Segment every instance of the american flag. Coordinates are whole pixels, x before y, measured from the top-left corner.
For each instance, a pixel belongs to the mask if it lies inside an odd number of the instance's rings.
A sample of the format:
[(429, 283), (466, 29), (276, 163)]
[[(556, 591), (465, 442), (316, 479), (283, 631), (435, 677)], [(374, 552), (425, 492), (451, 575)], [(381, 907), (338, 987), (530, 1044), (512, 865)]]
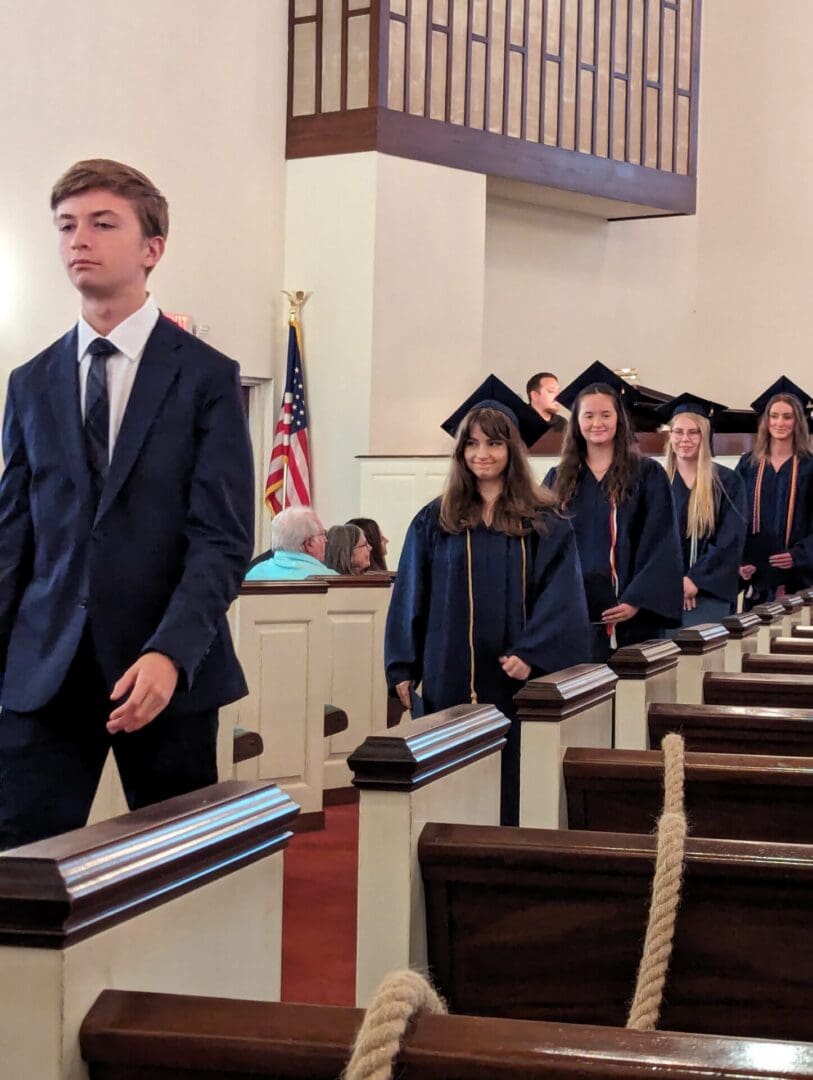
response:
[(265, 502), (273, 516), (288, 506), (310, 506), (310, 472), (307, 411), (305, 398), (298, 322), (292, 319), (289, 332), (286, 381), (279, 418), (276, 425), (268, 475), (265, 488)]

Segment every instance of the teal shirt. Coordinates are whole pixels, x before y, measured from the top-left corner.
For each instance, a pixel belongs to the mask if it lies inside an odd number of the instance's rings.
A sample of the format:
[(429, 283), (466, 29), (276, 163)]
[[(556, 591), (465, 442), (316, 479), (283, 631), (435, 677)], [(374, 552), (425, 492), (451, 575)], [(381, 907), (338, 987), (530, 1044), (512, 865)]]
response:
[(338, 576), (336, 572), (306, 553), (300, 552), (278, 551), (272, 557), (252, 567), (246, 575), (245, 581), (269, 581), (302, 580), (312, 576)]

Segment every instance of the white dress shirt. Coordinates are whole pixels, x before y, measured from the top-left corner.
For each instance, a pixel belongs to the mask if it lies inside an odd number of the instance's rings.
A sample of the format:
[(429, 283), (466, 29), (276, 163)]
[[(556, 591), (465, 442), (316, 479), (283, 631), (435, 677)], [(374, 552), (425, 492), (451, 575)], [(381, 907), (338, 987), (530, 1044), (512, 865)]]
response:
[(153, 297), (148, 295), (144, 305), (106, 335), (101, 335), (80, 317), (77, 329), (80, 401), (81, 414), (84, 422), (87, 378), (90, 366), (88, 347), (96, 338), (104, 337), (114, 345), (118, 351), (106, 358), (106, 365), (109, 407), (109, 453), (111, 457), (142, 356), (148, 339), (161, 315)]

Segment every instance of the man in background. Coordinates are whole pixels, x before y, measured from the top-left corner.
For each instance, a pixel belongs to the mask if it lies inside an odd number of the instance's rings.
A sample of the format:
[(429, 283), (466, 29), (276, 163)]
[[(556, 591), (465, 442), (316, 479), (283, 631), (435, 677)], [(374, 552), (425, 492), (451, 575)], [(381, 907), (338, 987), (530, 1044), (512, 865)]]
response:
[(558, 378), (555, 374), (548, 372), (541, 372), (532, 376), (527, 382), (526, 389), (529, 404), (540, 416), (550, 424), (549, 430), (558, 431), (563, 431), (566, 426), (566, 421), (558, 412), (559, 406), (556, 400), (560, 389)]
[(253, 561), (246, 575), (246, 581), (302, 580), (314, 576), (335, 576), (337, 572), (324, 565), (325, 550), (327, 537), (324, 526), (314, 511), (307, 507), (291, 507), (283, 510), (276, 514), (271, 523), (271, 549)]
[(5, 466), (0, 489), (0, 850), (84, 826), (109, 748), (113, 748), (131, 810), (215, 782), (218, 708), (246, 694), (246, 686), (229, 634), (225, 614), (238, 590), (253, 547), (253, 485), (251, 448), (241, 400), (238, 365), (164, 318), (147, 290), (147, 278), (164, 253), (168, 226), (168, 202), (140, 171), (112, 160), (96, 159), (77, 163), (54, 185), (51, 200), (62, 262), (81, 299), (81, 318), (67, 334), (10, 375), (3, 431)]

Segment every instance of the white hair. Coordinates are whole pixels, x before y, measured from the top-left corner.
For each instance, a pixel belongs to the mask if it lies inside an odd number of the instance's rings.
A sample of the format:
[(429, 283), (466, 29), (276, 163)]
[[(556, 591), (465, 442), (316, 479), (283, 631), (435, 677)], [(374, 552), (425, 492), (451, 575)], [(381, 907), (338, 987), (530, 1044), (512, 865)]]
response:
[(299, 552), (303, 550), (304, 543), (310, 538), (317, 536), (323, 531), (323, 527), (315, 512), (310, 507), (293, 507), (280, 511), (273, 519), (271, 525), (271, 547), (274, 552), (278, 551)]

